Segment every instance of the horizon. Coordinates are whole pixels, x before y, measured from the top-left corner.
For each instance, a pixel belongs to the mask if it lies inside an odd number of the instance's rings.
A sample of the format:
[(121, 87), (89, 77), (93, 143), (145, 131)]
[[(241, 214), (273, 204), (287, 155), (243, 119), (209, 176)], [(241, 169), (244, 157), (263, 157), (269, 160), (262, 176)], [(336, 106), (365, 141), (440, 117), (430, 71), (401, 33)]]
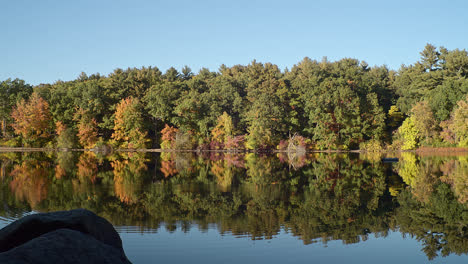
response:
[[(224, 64), (220, 64), (216, 69), (211, 69), (206, 67), (202, 67), (195, 70), (191, 67), (189, 65), (185, 65), (178, 68), (171, 66), (165, 69), (162, 69), (156, 65), (147, 65), (132, 67), (121, 67), (115, 68), (105, 73), (97, 72), (86, 72), (82, 71), (76, 74), (77, 75), (73, 78), (65, 80), (59, 79), (49, 82), (39, 83), (35, 84), (29, 83), (25, 80), (26, 83), (31, 85), (36, 86), (43, 84), (53, 84), (59, 82), (66, 82), (73, 81), (78, 79), (82, 73), (85, 73), (88, 77), (92, 75), (99, 75), (102, 77), (107, 77), (111, 74), (118, 69), (125, 70), (129, 69), (156, 68), (160, 70), (163, 75), (166, 71), (172, 67), (176, 69), (180, 73), (185, 66), (189, 67), (192, 73), (196, 75), (203, 69), (207, 68), (211, 72), (220, 73), (219, 68)], [(298, 64), (303, 60), (308, 57), (307, 56), (290, 66), (286, 66), (283, 68), (279, 67), (279, 65), (273, 62), (265, 61), (259, 61), (255, 59), (245, 64), (224, 65), (229, 68), (240, 65), (241, 66), (245, 66), (250, 65), (253, 61), (264, 64), (270, 63), (277, 66), (283, 74), (286, 70), (290, 70)], [(360, 63), (363, 62), (367, 63), (366, 61), (355, 58), (348, 57), (340, 58), (336, 60), (329, 60), (326, 55), (322, 59), (308, 58), (314, 61), (320, 62), (324, 59), (327, 59), (327, 62), (333, 63), (345, 59), (357, 59)], [(387, 69), (392, 70), (397, 72), (401, 68), (396, 69), (392, 69), (386, 65), (369, 65), (370, 68), (379, 67), (387, 67)], [(411, 65), (412, 63), (407, 65), (403, 64), (399, 67)], [(16, 78), (8, 77), (12, 80)], [(7, 79), (3, 79), (2, 81)]]

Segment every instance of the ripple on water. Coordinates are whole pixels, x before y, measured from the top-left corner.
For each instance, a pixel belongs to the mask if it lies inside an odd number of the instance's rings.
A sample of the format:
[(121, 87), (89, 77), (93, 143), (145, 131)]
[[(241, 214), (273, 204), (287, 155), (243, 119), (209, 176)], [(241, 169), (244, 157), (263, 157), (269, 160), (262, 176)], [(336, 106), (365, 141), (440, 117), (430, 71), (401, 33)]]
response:
[(25, 216), (36, 213), (35, 211), (30, 211), (28, 212), (8, 212), (2, 215), (0, 215), (0, 229), (17, 220)]

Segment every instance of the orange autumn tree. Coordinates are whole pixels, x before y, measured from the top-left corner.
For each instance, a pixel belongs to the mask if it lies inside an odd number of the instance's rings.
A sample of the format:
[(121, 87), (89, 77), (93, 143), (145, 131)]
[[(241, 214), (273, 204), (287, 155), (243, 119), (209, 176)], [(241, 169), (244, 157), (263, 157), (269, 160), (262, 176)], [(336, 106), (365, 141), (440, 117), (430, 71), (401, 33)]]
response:
[(79, 142), (83, 147), (88, 149), (93, 148), (98, 141), (98, 126), (97, 122), (89, 113), (89, 111), (80, 108), (74, 116), (74, 120), (78, 122), (78, 132), (77, 137), (78, 135)]
[(80, 156), (75, 168), (76, 176), (71, 178), (72, 185), (74, 194), (81, 197), (88, 197), (88, 200), (95, 198), (96, 187), (95, 185), (98, 180), (98, 174), (100, 161), (94, 152), (84, 151)]
[(58, 120), (55, 124), (55, 131), (57, 135), (57, 136), (61, 136), (66, 131), (67, 127), (63, 122), (59, 121)]
[(52, 119), (49, 108), (49, 104), (36, 93), (34, 91), (29, 100), (22, 100), (18, 102), (12, 113), (12, 118), (14, 119), (14, 123), (12, 124), (15, 134), (20, 135), (26, 144), (26, 145), (39, 144), (43, 143), (42, 141), (46, 140), (51, 137), (51, 123)]
[(112, 139), (114, 139), (120, 147), (132, 149), (145, 148), (149, 140), (147, 138), (147, 133), (144, 129), (144, 124), (142, 115), (141, 111), (141, 107), (140, 103), (138, 99), (131, 97), (121, 100), (118, 104), (116, 108), (114, 123), (114, 132), (112, 135)]
[(77, 175), (80, 182), (90, 181), (93, 185), (95, 183), (97, 179), (98, 169), (98, 160), (95, 153), (93, 152), (84, 152), (80, 155), (79, 160), (77, 166)]
[(173, 149), (175, 148), (176, 136), (179, 131), (177, 128), (165, 124), (164, 130), (163, 128), (161, 131), (161, 141), (162, 139), (161, 145), (161, 149)]
[[(179, 172), (178, 171), (176, 167), (176, 163), (175, 161), (176, 157), (174, 153), (172, 152), (162, 152), (160, 156), (161, 159), (161, 163), (160, 170), (163, 174), (165, 178), (175, 175)], [(167, 124), (166, 127), (168, 127)]]
[(47, 198), (48, 190), (49, 184), (50, 186), (49, 171), (50, 163), (44, 161), (32, 160), (28, 159), (23, 161), (21, 165), (15, 165), (13, 170), (10, 174), (12, 180), (10, 183), (10, 188), (13, 194), (14, 193), (17, 200), (23, 201), (27, 201), (33, 210), (38, 206), (40, 202)]

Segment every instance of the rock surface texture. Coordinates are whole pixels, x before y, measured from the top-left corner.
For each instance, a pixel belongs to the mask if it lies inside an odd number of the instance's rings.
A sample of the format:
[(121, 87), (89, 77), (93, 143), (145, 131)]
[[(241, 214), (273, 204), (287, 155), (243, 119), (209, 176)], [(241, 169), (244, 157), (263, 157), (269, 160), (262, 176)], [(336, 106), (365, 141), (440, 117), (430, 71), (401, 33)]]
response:
[(128, 264), (130, 262), (125, 255), (120, 237), (111, 224), (106, 220), (87, 210), (81, 209), (76, 210), (55, 212), (30, 215), (20, 219), (0, 230), (0, 263), (24, 264), (29, 263), (68, 263), (72, 264), (79, 263), (110, 263), (115, 264), (124, 263)]

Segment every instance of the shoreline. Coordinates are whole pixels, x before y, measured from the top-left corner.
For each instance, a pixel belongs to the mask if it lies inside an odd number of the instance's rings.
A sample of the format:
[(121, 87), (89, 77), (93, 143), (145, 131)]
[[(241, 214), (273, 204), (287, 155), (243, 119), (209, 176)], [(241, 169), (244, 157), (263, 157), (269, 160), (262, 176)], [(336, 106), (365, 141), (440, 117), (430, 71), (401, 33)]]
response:
[[(197, 149), (193, 150), (163, 149), (114, 149), (113, 152), (136, 152), (159, 153), (171, 152), (190, 153), (206, 153), (210, 152), (219, 153), (298, 153), (302, 154), (311, 153), (368, 153), (377, 154), (400, 153), (408, 152), (421, 154), (422, 153), (463, 153), (468, 152), (468, 148), (460, 147), (421, 147), (414, 150), (386, 150), (375, 152), (363, 150), (312, 150), (301, 152), (274, 149), (272, 150), (248, 150), (244, 149), (230, 150), (201, 150)], [(65, 152), (69, 151), (76, 152), (84, 152), (88, 151), (97, 152), (104, 152), (99, 149), (62, 148), (43, 148), (21, 147), (0, 147), (0, 153), (11, 152)]]

